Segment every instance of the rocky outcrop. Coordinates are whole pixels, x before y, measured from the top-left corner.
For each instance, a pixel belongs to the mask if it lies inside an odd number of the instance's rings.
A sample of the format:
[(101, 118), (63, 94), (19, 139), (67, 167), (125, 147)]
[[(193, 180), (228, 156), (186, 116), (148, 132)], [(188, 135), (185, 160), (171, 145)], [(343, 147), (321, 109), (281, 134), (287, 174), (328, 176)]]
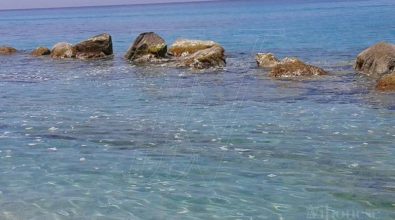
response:
[(218, 68), (226, 66), (225, 53), (224, 48), (217, 43), (212, 41), (188, 40), (178, 40), (170, 47), (169, 51), (169, 55), (173, 57), (178, 67), (186, 67), (190, 68), (199, 69)]
[(0, 46), (0, 55), (11, 55), (17, 52), (18, 51), (14, 48), (7, 46)]
[(285, 58), (281, 61), (274, 56), (273, 54), (269, 53), (258, 53), (256, 56), (256, 61), (258, 66), (262, 68), (266, 68), (270, 69), (270, 76), (276, 78), (304, 77), (318, 76), (323, 75), (327, 75), (327, 72), (321, 68), (315, 66), (309, 65), (296, 58)]
[(159, 62), (161, 58), (165, 58), (167, 51), (167, 47), (166, 43), (163, 38), (153, 32), (147, 32), (141, 34), (136, 38), (134, 42), (130, 47), (125, 56), (126, 59), (136, 62)]
[(54, 45), (51, 51), (51, 57), (56, 59), (71, 58), (75, 58), (76, 54), (75, 48), (71, 44), (64, 42), (60, 42), (62, 43), (56, 43), (58, 44)]
[(36, 48), (36, 49), (32, 51), (31, 55), (36, 57), (50, 55), (51, 53), (50, 49), (49, 49), (45, 47), (40, 47)]
[(354, 68), (360, 73), (364, 74), (378, 77), (391, 72), (395, 70), (395, 45), (383, 42), (381, 42), (365, 50), (358, 55), (355, 64)]
[(387, 74), (381, 77), (378, 81), (376, 87), (377, 90), (382, 91), (395, 91), (395, 72), (394, 72), (390, 74)]
[(94, 59), (103, 58), (109, 56), (113, 54), (113, 50), (112, 39), (110, 35), (105, 33), (90, 38), (84, 41), (79, 43), (74, 46), (75, 56), (76, 58), (81, 59)]
[(259, 67), (264, 68), (272, 68), (280, 63), (280, 59), (279, 61), (272, 53), (258, 53), (256, 56), (256, 61)]
[(170, 48), (168, 52), (165, 40), (158, 35), (152, 32), (147, 32), (139, 35), (126, 53), (125, 58), (135, 63), (142, 64), (159, 64), (170, 67), (181, 67), (199, 69), (216, 68), (225, 66), (225, 61), (224, 48), (212, 41), (188, 40), (177, 40)]
[(279, 78), (302, 77), (307, 77), (316, 76), (327, 75), (328, 73), (324, 70), (321, 68), (315, 66), (309, 65), (295, 58), (286, 58), (283, 60), (278, 64), (273, 67), (270, 73), (271, 78), (272, 77)]

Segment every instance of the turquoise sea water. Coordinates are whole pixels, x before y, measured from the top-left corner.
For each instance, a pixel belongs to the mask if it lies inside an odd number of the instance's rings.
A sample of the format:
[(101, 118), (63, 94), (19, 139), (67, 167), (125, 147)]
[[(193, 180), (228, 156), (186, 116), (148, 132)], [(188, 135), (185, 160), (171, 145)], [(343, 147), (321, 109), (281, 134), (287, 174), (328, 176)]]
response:
[[(0, 44), (9, 44), (25, 52), (10, 57), (0, 57), (0, 219), (104, 219), (363, 219), (395, 219), (395, 95), (374, 92), (374, 80), (355, 74), (352, 68), (353, 60), (361, 50), (379, 41), (395, 42), (395, 4), (392, 0), (338, 1), (244, 1), (34, 10), (0, 11)], [(135, 67), (121, 58), (135, 37), (144, 31), (155, 31), (170, 43), (179, 38), (211, 39), (221, 43), (227, 50), (228, 64), (225, 70), (197, 75), (189, 70), (155, 67)], [(26, 53), (40, 45), (50, 47), (61, 40), (75, 43), (102, 32), (108, 32), (113, 36), (115, 55), (113, 59), (102, 61), (73, 61), (31, 57)], [(256, 68), (254, 57), (256, 52), (273, 52), (280, 57), (296, 56), (330, 71), (331, 76), (305, 81), (275, 81), (268, 77), (266, 71)]]

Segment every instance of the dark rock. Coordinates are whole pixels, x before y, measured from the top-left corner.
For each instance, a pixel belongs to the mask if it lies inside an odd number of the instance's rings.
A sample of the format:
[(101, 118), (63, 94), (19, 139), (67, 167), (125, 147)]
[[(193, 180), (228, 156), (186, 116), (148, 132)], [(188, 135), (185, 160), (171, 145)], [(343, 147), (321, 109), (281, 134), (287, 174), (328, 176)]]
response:
[(395, 71), (394, 73), (388, 74), (385, 75), (380, 78), (377, 83), (376, 88), (377, 90), (382, 91), (395, 91)]
[(324, 70), (318, 67), (306, 64), (299, 60), (294, 58), (285, 58), (285, 59), (280, 62), (280, 63), (273, 67), (270, 73), (271, 78), (272, 77), (279, 78), (300, 77), (309, 77), (314, 76), (327, 75), (328, 73)]
[(378, 77), (391, 72), (395, 69), (395, 45), (383, 42), (381, 42), (365, 50), (358, 55), (354, 68), (359, 72), (363, 74), (370, 75)]
[(113, 53), (112, 37), (108, 34), (104, 33), (105, 34), (98, 35), (90, 38), (84, 41), (79, 43), (74, 46), (75, 53), (75, 57), (79, 59), (94, 59), (103, 58), (112, 55)]
[[(147, 32), (139, 35), (126, 53), (125, 58), (129, 60), (141, 62), (149, 62), (152, 60), (150, 59), (145, 59), (150, 57), (155, 58), (155, 60), (159, 58), (165, 58), (166, 56), (167, 50), (167, 46), (163, 38), (162, 38), (158, 35), (152, 32)], [(141, 59), (139, 59), (143, 57), (145, 58)]]
[(7, 46), (0, 46), (0, 55), (11, 55), (17, 52), (18, 51), (14, 48)]
[(76, 54), (75, 48), (71, 44), (64, 42), (60, 42), (62, 43), (56, 43), (58, 44), (54, 45), (51, 51), (51, 57), (56, 59), (71, 58), (75, 58)]
[(41, 56), (51, 55), (49, 54), (51, 53), (50, 49), (43, 47), (40, 47), (36, 48), (36, 49), (32, 51), (31, 55), (36, 57)]

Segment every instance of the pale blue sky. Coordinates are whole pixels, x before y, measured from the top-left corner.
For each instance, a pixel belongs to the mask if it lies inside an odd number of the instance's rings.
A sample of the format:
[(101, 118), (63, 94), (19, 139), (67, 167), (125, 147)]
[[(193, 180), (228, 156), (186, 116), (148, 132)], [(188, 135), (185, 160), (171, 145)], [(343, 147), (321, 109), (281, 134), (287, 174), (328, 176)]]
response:
[(88, 6), (107, 5), (130, 4), (143, 4), (156, 3), (179, 2), (185, 2), (200, 1), (198, 0), (0, 0), (0, 9), (16, 9), (37, 8), (41, 8), (64, 7), (69, 7)]

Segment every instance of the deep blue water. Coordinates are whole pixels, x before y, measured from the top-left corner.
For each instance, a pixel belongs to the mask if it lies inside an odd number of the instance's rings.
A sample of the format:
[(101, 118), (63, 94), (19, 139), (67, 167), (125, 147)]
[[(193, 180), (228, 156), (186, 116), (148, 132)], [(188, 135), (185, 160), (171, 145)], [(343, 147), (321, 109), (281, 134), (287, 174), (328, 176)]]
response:
[[(395, 219), (395, 95), (374, 92), (374, 80), (355, 74), (352, 68), (353, 60), (361, 50), (379, 41), (395, 42), (395, 2), (391, 0), (337, 1), (274, 1), (243, 1), (56, 9), (0, 11), (0, 44), (9, 44), (21, 50), (16, 56), (0, 57), (0, 219), (234, 219)], [(137, 34), (154, 30), (170, 43), (179, 38), (211, 39), (220, 43), (227, 49), (228, 63), (226, 69), (210, 73), (197, 74), (189, 70), (157, 67), (135, 67), (121, 58)], [(39, 45), (50, 47), (61, 40), (75, 43), (102, 32), (108, 32), (113, 36), (115, 55), (112, 60), (83, 62), (29, 57), (28, 52)], [(256, 52), (273, 52), (280, 57), (296, 56), (330, 71), (331, 76), (305, 81), (277, 81), (267, 77), (267, 72), (256, 68), (254, 57)]]

